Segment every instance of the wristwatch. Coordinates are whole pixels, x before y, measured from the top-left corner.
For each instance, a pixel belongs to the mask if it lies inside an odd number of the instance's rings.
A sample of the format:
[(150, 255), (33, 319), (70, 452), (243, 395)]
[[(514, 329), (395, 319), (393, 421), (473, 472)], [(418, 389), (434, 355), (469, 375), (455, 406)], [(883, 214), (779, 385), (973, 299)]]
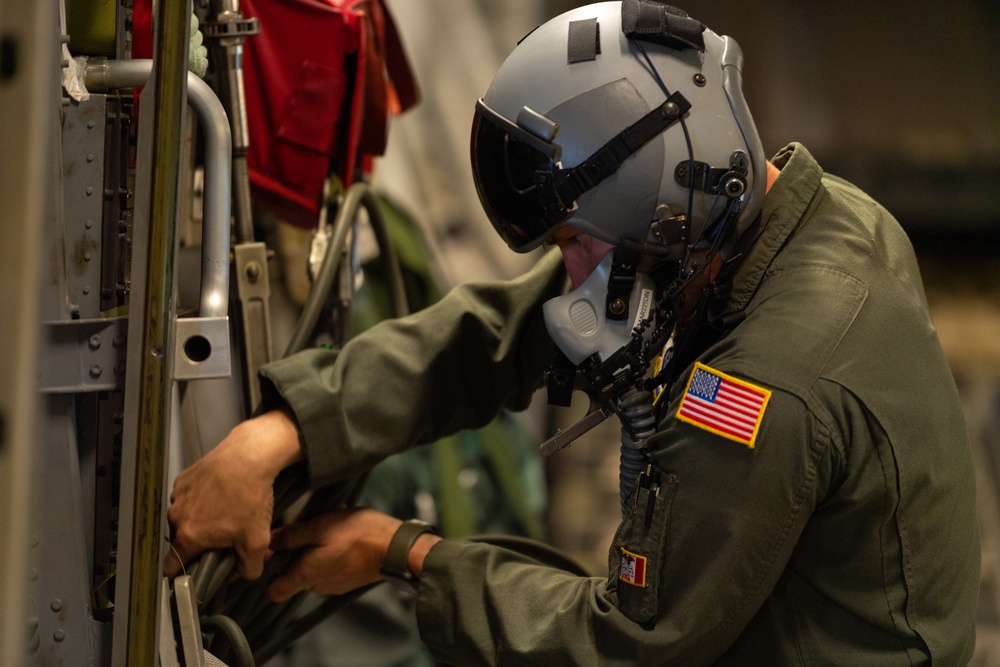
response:
[(437, 529), (431, 524), (415, 519), (411, 519), (402, 523), (391, 539), (383, 566), (380, 569), (380, 573), (391, 580), (404, 582), (415, 590), (418, 584), (418, 579), (410, 570), (407, 562), (409, 553), (413, 545), (419, 536), (426, 533), (438, 534)]

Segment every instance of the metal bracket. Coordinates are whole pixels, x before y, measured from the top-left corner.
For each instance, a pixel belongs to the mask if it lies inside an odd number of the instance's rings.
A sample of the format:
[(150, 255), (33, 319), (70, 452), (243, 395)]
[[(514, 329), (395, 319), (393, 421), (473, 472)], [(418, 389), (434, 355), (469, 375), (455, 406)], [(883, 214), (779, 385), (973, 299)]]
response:
[(610, 408), (599, 406), (595, 407), (593, 403), (587, 415), (565, 429), (557, 430), (556, 434), (541, 444), (539, 451), (544, 458), (568, 446), (575, 440), (607, 419), (613, 412)]
[(669, 204), (662, 204), (657, 207), (654, 218), (650, 227), (654, 239), (659, 243), (670, 245), (674, 245), (687, 242), (690, 232), (690, 226), (686, 215), (682, 212), (675, 212)]
[(256, 376), (257, 370), (271, 360), (272, 345), (269, 302), (269, 275), (266, 244), (258, 242), (238, 244), (234, 249), (234, 259), (236, 266), (237, 289), (240, 306), (245, 357), (246, 382), (249, 402), (248, 408), (252, 411), (260, 401), (260, 392)]
[(171, 597), (168, 580), (164, 576), (161, 580), (159, 627), (160, 632), (158, 653), (160, 667), (180, 667), (176, 647), (176, 641), (172, 619), (171, 606)]
[(246, 37), (260, 34), (260, 24), (258, 18), (245, 18), (240, 14), (226, 12), (219, 16), (220, 21), (206, 21), (199, 24), (206, 39), (228, 39), (241, 41)]
[(683, 161), (677, 164), (674, 173), (675, 181), (681, 186), (703, 191), (709, 194), (721, 194), (733, 199), (743, 195), (747, 187), (747, 176), (749, 168), (749, 159), (743, 151), (734, 151), (730, 158), (730, 166), (726, 168), (716, 168), (705, 162), (690, 160)]
[(231, 373), (230, 348), (228, 317), (197, 318), (179, 318), (175, 320), (175, 336), (174, 377), (178, 380), (190, 380), (229, 377)]
[(40, 372), (39, 387), (43, 393), (78, 393), (122, 389), (124, 384), (127, 318), (56, 321), (43, 324), (44, 334), (47, 338), (46, 354), (40, 360)]
[(192, 577), (188, 575), (175, 577), (173, 586), (174, 598), (177, 615), (177, 625), (179, 630), (181, 649), (184, 659), (185, 667), (205, 667), (204, 652), (197, 606), (192, 585)]

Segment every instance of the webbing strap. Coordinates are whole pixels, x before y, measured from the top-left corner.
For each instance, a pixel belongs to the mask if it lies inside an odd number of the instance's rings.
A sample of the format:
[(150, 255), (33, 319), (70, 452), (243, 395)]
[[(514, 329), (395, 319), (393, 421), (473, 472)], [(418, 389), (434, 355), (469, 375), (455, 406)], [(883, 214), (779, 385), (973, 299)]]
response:
[(705, 50), (703, 33), (706, 25), (691, 18), (683, 11), (655, 0), (622, 0), (622, 30), (627, 37), (651, 42), (677, 49), (693, 48), (701, 51)]
[(564, 407), (569, 407), (571, 404), (574, 381), (578, 367), (570, 361), (558, 347), (555, 352), (552, 364), (546, 377), (547, 387), (547, 396), (549, 405)]
[(626, 243), (615, 247), (613, 251), (613, 261), (608, 283), (606, 302), (606, 318), (618, 321), (627, 319), (629, 315), (629, 304), (639, 261), (641, 257), (641, 245), (638, 246)]
[(618, 134), (580, 164), (568, 169), (560, 169), (555, 172), (555, 186), (564, 206), (569, 209), (580, 195), (596, 186), (599, 182), (616, 172), (621, 166), (624, 160), (636, 152), (644, 145), (679, 119), (692, 107), (689, 101), (679, 92), (675, 92), (661, 105), (653, 109), (637, 121)]

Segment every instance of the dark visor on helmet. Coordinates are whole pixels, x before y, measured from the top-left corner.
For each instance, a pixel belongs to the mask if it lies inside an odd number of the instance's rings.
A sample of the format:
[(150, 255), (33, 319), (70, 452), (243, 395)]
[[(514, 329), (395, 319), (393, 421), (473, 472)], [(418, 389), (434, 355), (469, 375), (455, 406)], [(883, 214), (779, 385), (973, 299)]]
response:
[(513, 250), (520, 252), (531, 250), (549, 235), (554, 227), (569, 218), (569, 212), (559, 198), (553, 184), (553, 175), (560, 157), (560, 150), (558, 146), (541, 138), (494, 112), (480, 99), (477, 103), (472, 129), (471, 154), (474, 178), (479, 196), (487, 214), (498, 233)]
[(579, 196), (616, 172), (627, 158), (686, 114), (692, 106), (680, 92), (674, 92), (664, 102), (624, 129), (579, 164), (565, 169), (560, 166), (560, 148), (494, 112), (481, 100), (477, 102), (473, 125), (471, 146), (474, 177), (479, 195), (487, 214), (500, 235), (513, 250), (524, 253), (540, 244), (557, 225), (569, 219)]

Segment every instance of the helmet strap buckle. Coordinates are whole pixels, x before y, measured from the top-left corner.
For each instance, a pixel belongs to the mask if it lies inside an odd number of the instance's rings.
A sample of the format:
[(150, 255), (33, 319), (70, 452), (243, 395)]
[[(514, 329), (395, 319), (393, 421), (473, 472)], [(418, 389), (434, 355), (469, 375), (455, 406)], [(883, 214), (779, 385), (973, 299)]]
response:
[(613, 251), (612, 265), (608, 281), (606, 304), (606, 317), (610, 320), (626, 320), (629, 314), (629, 304), (641, 255), (641, 244), (630, 244), (626, 243), (616, 247)]
[(731, 199), (741, 197), (746, 191), (747, 187), (748, 159), (745, 153), (741, 151), (735, 151), (730, 157), (730, 165), (725, 168), (718, 168), (704, 162), (693, 160), (682, 161), (676, 165), (674, 174), (675, 180), (679, 185), (714, 195), (723, 195)]
[(690, 234), (690, 227), (687, 216), (682, 212), (675, 211), (675, 206), (668, 204), (660, 204), (655, 211), (655, 217), (650, 224), (650, 230), (654, 239), (659, 243), (671, 246), (679, 244), (686, 244)]

